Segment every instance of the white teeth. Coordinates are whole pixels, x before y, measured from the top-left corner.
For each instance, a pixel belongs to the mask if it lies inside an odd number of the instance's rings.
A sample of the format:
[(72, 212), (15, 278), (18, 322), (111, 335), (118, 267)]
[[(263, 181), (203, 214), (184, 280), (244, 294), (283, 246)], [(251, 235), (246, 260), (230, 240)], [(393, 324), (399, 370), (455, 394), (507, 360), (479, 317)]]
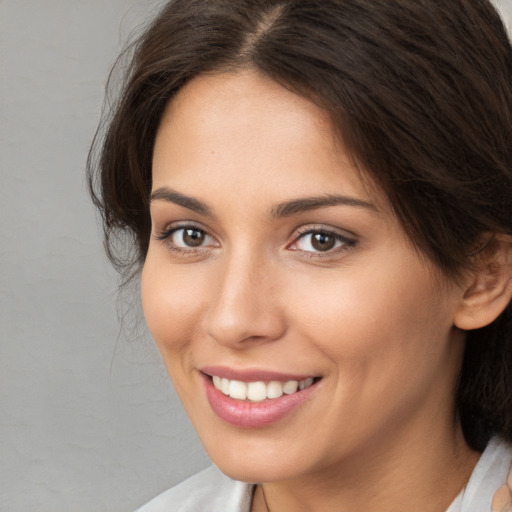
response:
[(234, 399), (241, 400), (248, 400), (254, 402), (260, 402), (269, 399), (275, 399), (280, 397), (284, 394), (288, 395), (304, 389), (312, 385), (314, 381), (312, 377), (300, 381), (292, 380), (284, 382), (276, 381), (271, 381), (267, 383), (261, 381), (245, 383), (245, 382), (212, 376), (212, 380), (215, 388)]
[(267, 397), (267, 385), (263, 382), (252, 382), (247, 384), (247, 398), (252, 401), (264, 401)]
[(226, 378), (222, 378), (221, 381), (221, 387), (220, 389), (224, 394), (229, 395), (230, 381)]
[(248, 387), (245, 383), (240, 381), (232, 380), (229, 385), (229, 396), (235, 399), (242, 400), (246, 400), (248, 392)]
[(283, 388), (283, 392), (286, 394), (291, 394), (295, 393), (298, 389), (299, 385), (299, 382), (295, 380), (291, 380), (293, 381), (288, 381), (284, 383)]
[(313, 379), (311, 378), (309, 378), (299, 382), (299, 389), (302, 390), (308, 387), (313, 383)]
[(222, 379), (218, 376), (214, 376), (212, 377), (214, 385), (217, 389), (221, 390), (221, 383)]
[(280, 382), (276, 381), (271, 381), (267, 386), (267, 398), (271, 399), (278, 398), (283, 395), (283, 386)]

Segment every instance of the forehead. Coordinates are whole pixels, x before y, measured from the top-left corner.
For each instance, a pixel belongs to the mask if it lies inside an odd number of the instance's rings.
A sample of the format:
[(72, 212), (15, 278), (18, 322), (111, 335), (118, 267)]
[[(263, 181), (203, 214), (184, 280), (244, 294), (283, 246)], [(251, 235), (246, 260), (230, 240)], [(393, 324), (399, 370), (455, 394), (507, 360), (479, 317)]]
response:
[(183, 87), (167, 107), (158, 130), (153, 157), (153, 189), (171, 184), (201, 193), (200, 184), (216, 187), (220, 182), (235, 189), (246, 191), (267, 188), (271, 191), (287, 190), (291, 195), (348, 193), (356, 194), (363, 199), (384, 204), (385, 200), (367, 175), (359, 170), (346, 152), (334, 129), (328, 113), (307, 99), (286, 89), (272, 80), (253, 70), (246, 70), (241, 72), (203, 75), (196, 78)]

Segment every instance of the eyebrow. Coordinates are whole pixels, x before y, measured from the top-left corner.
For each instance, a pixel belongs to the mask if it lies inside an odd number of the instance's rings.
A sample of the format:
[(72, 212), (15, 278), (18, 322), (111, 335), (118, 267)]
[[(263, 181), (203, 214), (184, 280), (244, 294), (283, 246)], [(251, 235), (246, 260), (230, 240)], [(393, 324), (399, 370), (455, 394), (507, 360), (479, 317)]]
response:
[(210, 217), (214, 217), (213, 211), (204, 203), (197, 199), (190, 197), (164, 186), (157, 189), (151, 193), (150, 201), (162, 200), (173, 203), (193, 211), (201, 215), (204, 215)]
[[(291, 216), (300, 213), (325, 207), (341, 205), (368, 209), (378, 211), (375, 205), (366, 201), (351, 197), (342, 195), (321, 195), (323, 196), (306, 197), (283, 202), (272, 206), (271, 213), (272, 218), (281, 218)], [(157, 189), (151, 193), (150, 201), (163, 200), (183, 207), (205, 216), (211, 217), (215, 217), (213, 211), (202, 201), (180, 193), (168, 187), (164, 186)]]
[(281, 218), (308, 211), (325, 207), (341, 205), (370, 209), (371, 210), (378, 211), (376, 206), (374, 204), (352, 197), (341, 195), (324, 195), (322, 196), (301, 198), (277, 204), (272, 209), (272, 217), (277, 218)]

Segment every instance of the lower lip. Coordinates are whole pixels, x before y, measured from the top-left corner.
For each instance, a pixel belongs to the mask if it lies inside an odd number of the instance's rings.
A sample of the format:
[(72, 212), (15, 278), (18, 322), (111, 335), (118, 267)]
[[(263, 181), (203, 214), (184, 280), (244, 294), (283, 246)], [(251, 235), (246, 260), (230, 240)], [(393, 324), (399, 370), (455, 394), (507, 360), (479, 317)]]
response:
[(284, 395), (279, 398), (267, 400), (260, 402), (252, 402), (236, 400), (226, 395), (215, 388), (210, 377), (204, 375), (204, 379), (207, 398), (213, 411), (223, 420), (230, 424), (244, 428), (261, 428), (275, 423), (289, 415), (306, 401), (316, 389), (319, 381), (316, 382), (305, 389), (289, 395)]

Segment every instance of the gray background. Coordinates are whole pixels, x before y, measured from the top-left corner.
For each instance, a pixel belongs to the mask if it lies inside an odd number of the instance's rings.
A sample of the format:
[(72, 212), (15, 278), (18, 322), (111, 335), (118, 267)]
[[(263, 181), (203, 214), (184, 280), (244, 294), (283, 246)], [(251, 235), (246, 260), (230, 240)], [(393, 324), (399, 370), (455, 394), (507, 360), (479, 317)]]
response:
[(0, 0), (0, 411), (0, 512), (30, 512), (130, 511), (178, 481), (209, 464), (174, 394), (150, 338), (138, 336), (143, 327), (116, 342), (119, 330), (116, 309), (116, 278), (104, 256), (95, 214), (85, 190), (84, 169), (87, 150), (99, 118), (105, 79), (115, 56), (133, 30), (157, 8), (157, 0)]
[[(0, 481), (0, 512), (91, 512), (130, 511), (169, 486), (209, 464), (173, 392), (159, 357), (143, 326), (128, 321), (129, 335), (120, 337), (116, 309), (116, 278), (104, 257), (94, 212), (85, 191), (84, 168), (88, 147), (99, 117), (105, 78), (117, 52), (139, 24), (157, 10), (160, 0), (0, 0)], [(512, 19), (512, 0), (500, 0), (508, 20)]]

